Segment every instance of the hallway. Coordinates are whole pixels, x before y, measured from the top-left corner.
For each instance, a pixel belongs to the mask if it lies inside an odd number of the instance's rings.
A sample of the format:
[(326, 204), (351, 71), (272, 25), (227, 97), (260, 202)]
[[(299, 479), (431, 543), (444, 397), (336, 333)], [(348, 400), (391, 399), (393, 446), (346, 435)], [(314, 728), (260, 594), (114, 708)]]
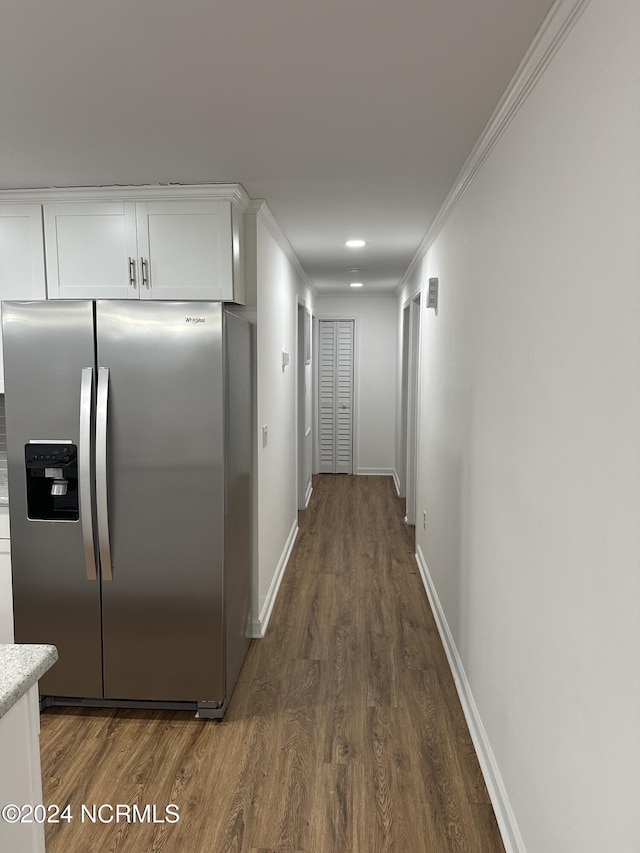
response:
[[(396, 497), (391, 478), (318, 475), (309, 508), (300, 513), (300, 529), (265, 639), (253, 642), (224, 722), (199, 722), (180, 712), (50, 709), (42, 716), (42, 757), (45, 803), (70, 804), (74, 820), (46, 827), (49, 853), (95, 851), (189, 853), (284, 850), (311, 853), (423, 853), (501, 853), (503, 846), (443, 650), (413, 556), (413, 529), (403, 525), (403, 502)], [(180, 807), (178, 823), (81, 823), (80, 804), (155, 804), (159, 817), (168, 803)]]

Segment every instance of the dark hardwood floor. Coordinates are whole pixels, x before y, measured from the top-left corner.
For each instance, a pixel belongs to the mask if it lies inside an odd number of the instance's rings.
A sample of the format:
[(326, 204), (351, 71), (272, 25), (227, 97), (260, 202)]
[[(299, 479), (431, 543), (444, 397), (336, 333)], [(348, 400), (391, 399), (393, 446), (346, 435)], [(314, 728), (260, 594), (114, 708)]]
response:
[[(71, 805), (72, 821), (47, 826), (48, 853), (208, 853), (296, 851), (307, 853), (464, 853), (501, 853), (504, 849), (444, 653), (413, 556), (413, 529), (402, 524), (404, 505), (396, 496), (391, 477), (316, 476), (310, 507), (300, 514), (300, 531), (265, 638), (253, 642), (224, 721), (201, 722), (182, 712), (50, 709), (43, 714), (41, 740), (45, 804)], [(81, 805), (156, 805), (156, 821), (162, 821), (168, 803), (179, 806), (178, 822), (126, 822), (81, 822)]]

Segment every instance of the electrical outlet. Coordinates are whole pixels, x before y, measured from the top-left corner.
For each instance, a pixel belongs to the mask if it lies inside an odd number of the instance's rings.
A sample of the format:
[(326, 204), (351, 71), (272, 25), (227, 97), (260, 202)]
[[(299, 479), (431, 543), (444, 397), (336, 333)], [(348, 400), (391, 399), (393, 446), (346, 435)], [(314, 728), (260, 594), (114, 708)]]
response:
[(427, 522), (427, 515), (426, 510), (423, 510), (423, 529), (426, 530)]

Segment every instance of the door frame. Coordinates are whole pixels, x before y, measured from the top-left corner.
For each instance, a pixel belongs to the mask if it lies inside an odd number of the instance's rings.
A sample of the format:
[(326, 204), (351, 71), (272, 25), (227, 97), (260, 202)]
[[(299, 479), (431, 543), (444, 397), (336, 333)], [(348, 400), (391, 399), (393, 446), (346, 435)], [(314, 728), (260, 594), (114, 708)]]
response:
[[(314, 347), (310, 352), (310, 364), (306, 364), (305, 314), (309, 315), (309, 326), (308, 333), (311, 337), (310, 343), (314, 344), (313, 325), (313, 314), (302, 297), (298, 297), (296, 313), (296, 403), (295, 407), (296, 463), (297, 502), (299, 510), (306, 509), (312, 492), (311, 479), (314, 468), (314, 428), (315, 419), (314, 406)], [(310, 469), (306, 478), (306, 444), (310, 437), (312, 442), (312, 454)], [(310, 403), (309, 427), (306, 427), (305, 386), (308, 381), (307, 393)], [(307, 365), (311, 369), (307, 372)]]
[(398, 466), (398, 494), (400, 498), (406, 498), (407, 490), (407, 463), (408, 397), (409, 363), (410, 299), (402, 306), (401, 319), (401, 349), (400, 353), (401, 363), (400, 424), (400, 458)]
[(420, 419), (419, 403), (420, 399), (421, 323), (422, 310), (421, 292), (419, 291), (407, 301), (402, 309), (409, 308), (408, 325), (406, 407), (406, 464), (405, 475), (406, 509), (405, 522), (410, 525), (415, 525), (417, 516), (417, 497), (418, 479)]
[(358, 392), (359, 370), (358, 339), (358, 319), (355, 315), (335, 314), (320, 314), (313, 317), (313, 327), (312, 336), (313, 344), (312, 353), (314, 394), (313, 395), (313, 430), (314, 434), (313, 451), (313, 473), (318, 473), (320, 456), (319, 445), (319, 347), (319, 321), (353, 321), (353, 347), (352, 420), (352, 475), (358, 474)]

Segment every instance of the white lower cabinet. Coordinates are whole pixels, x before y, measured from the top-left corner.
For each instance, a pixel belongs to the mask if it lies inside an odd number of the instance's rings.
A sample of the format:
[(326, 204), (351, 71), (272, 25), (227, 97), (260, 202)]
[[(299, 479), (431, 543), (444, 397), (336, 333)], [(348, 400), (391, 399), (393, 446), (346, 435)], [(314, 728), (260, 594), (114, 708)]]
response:
[(6, 539), (0, 539), (0, 643), (13, 643), (14, 639), (11, 565), (10, 540)]
[(9, 507), (0, 505), (0, 643), (13, 643), (14, 637), (13, 614), (11, 558), (9, 532)]
[[(45, 853), (45, 841), (43, 817), (41, 813), (43, 801), (39, 738), (40, 726), (38, 687), (36, 682), (23, 697), (0, 718), (0, 752), (3, 770), (0, 774), (0, 808), (10, 805), (20, 807), (20, 820), (14, 823), (0, 817), (0, 850), (12, 853)], [(15, 819), (10, 810), (5, 817)]]

